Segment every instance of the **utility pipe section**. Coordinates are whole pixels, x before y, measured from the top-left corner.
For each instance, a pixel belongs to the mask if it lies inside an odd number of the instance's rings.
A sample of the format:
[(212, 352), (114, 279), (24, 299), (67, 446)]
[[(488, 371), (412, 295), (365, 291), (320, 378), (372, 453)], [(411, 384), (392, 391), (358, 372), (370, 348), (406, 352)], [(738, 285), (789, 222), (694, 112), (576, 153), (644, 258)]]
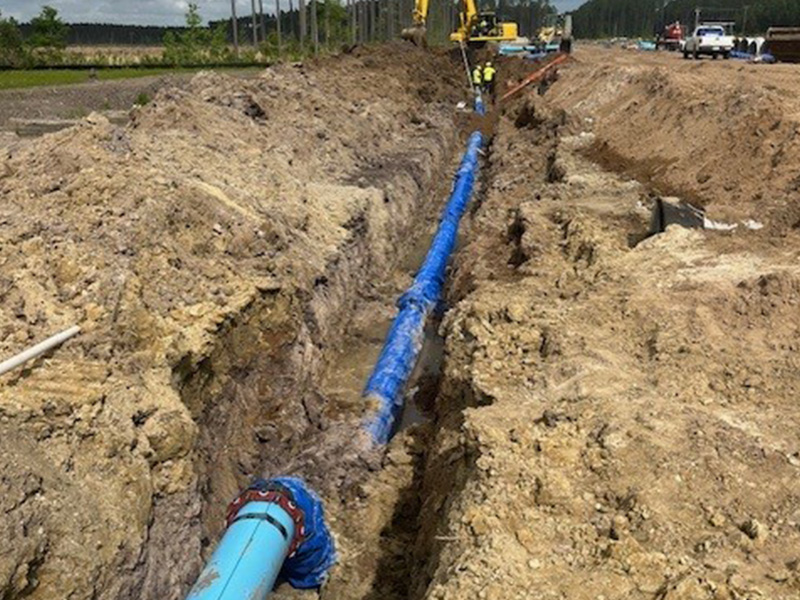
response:
[(565, 53), (559, 53), (547, 64), (534, 72), (524, 79), (517, 85), (507, 92), (500, 98), (500, 102), (504, 102), (530, 84), (538, 82), (545, 77), (548, 73), (559, 65), (565, 62), (569, 57), (569, 55)]
[[(427, 317), (440, 300), (448, 262), (456, 243), (460, 220), (470, 200), (477, 174), (479, 153), (483, 143), (482, 134), (476, 131), (470, 136), (467, 148), (455, 177), (452, 193), (441, 218), (440, 224), (424, 262), (418, 272), (412, 285), (400, 298), (397, 303), (399, 311), (392, 325), (381, 353), (365, 388), (364, 397), (376, 405), (376, 410), (364, 424), (376, 444), (386, 444), (391, 437), (403, 407), (403, 389), (413, 370), (422, 346), (424, 327)], [(484, 110), (479, 94), (476, 99), (476, 112)]]
[(313, 589), (321, 586), (336, 558), (332, 536), (325, 522), (322, 501), (299, 478), (281, 477), (268, 480), (258, 479), (230, 504), (228, 511), (226, 531), (208, 563), (188, 595), (187, 600), (263, 600), (270, 594), (279, 579), (287, 581), (294, 587), (302, 589)]
[(480, 90), (476, 88), (475, 93), (474, 109), (477, 114), (481, 116), (485, 116), (486, 112), (485, 106), (482, 97)]
[[(279, 580), (285, 580), (295, 588), (308, 589), (318, 588), (324, 583), (328, 571), (337, 559), (333, 539), (325, 521), (322, 501), (299, 478), (281, 477), (268, 480), (258, 479), (230, 504), (226, 532), (188, 596), (186, 600), (265, 600)], [(398, 301), (399, 312), (392, 326), (381, 354), (367, 383), (364, 394), (377, 402), (377, 411), (365, 426), (377, 443), (384, 444), (389, 440), (402, 409), (402, 391), (416, 363), (421, 348), (425, 321), (440, 300), (447, 264), (456, 244), (459, 224), (471, 197), (477, 175), (479, 154), (483, 141), (481, 132), (475, 132), (470, 136), (467, 148), (455, 177), (452, 192), (425, 260), (412, 285)], [(475, 99), (475, 111), (482, 116), (486, 113), (479, 91)]]
[(58, 346), (79, 333), (81, 330), (79, 326), (74, 326), (62, 332), (52, 336), (19, 354), (1, 363), (0, 364), (0, 376), (29, 361), (40, 356), (53, 348)]

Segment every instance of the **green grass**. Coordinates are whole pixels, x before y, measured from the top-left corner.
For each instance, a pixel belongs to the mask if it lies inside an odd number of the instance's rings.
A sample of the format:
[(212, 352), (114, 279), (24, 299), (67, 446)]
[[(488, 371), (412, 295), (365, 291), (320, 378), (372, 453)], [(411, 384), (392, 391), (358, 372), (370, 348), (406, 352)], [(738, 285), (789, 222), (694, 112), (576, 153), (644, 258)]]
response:
[[(10, 89), (85, 83), (89, 81), (89, 70), (9, 70), (0, 72), (0, 90)], [(193, 73), (202, 69), (172, 68), (146, 68), (138, 69), (132, 68), (130, 69), (106, 69), (97, 71), (97, 78), (103, 81), (183, 73)], [(226, 68), (225, 71), (258, 71), (259, 67), (240, 68), (234, 67)]]

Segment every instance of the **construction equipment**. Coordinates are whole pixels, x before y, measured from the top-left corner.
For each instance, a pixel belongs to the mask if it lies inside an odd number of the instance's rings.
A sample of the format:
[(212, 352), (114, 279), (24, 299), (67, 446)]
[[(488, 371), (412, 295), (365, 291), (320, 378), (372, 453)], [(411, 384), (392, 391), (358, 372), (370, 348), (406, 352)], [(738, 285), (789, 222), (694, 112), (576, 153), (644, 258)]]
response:
[(781, 62), (796, 63), (800, 62), (800, 28), (796, 27), (773, 27), (768, 29), (765, 44), (769, 53)]
[(572, 15), (552, 15), (547, 21), (537, 32), (537, 44), (542, 52), (570, 52), (572, 41)]
[[(489, 42), (515, 41), (518, 36), (518, 24), (511, 22), (504, 22), (498, 21), (496, 14), (490, 11), (478, 12), (475, 0), (460, 0), (459, 23), (458, 28), (450, 36), (450, 41), (476, 46), (481, 46)], [(420, 47), (426, 45), (426, 24), (430, 0), (415, 0), (415, 4), (412, 14), (412, 26), (403, 30), (401, 34), (402, 38), (411, 41)]]
[(681, 49), (684, 38), (684, 29), (680, 22), (677, 21), (669, 25), (665, 26), (661, 34), (657, 37), (656, 44), (656, 49), (664, 49), (670, 51), (677, 51)]

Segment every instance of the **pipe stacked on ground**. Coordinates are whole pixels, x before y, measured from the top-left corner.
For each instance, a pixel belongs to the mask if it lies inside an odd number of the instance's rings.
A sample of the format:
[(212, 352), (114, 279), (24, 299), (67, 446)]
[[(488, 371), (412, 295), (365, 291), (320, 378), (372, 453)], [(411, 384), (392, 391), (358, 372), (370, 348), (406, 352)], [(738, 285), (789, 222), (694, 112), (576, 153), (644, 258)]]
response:
[[(460, 220), (471, 197), (478, 168), (478, 156), (482, 143), (482, 133), (474, 132), (469, 139), (468, 146), (456, 175), (451, 195), (441, 219), (439, 227), (423, 264), (416, 276), (413, 284), (400, 298), (397, 303), (399, 311), (393, 323), (375, 367), (366, 385), (364, 394), (367, 399), (377, 404), (377, 408), (364, 425), (376, 444), (386, 444), (390, 439), (403, 407), (403, 389), (415, 366), (422, 346), (425, 322), (439, 301), (444, 284), (447, 265), (456, 243)], [(482, 113), (482, 104), (478, 97), (475, 110)]]

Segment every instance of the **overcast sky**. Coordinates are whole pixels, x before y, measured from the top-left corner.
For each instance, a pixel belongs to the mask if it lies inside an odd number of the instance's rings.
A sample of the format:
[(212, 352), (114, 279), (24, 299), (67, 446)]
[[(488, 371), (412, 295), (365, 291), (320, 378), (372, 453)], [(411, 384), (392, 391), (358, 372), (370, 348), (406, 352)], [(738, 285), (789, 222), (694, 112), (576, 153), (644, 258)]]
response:
[[(39, 3), (35, 0), (0, 0), (0, 11), (5, 16), (12, 16), (22, 22), (27, 21), (38, 13), (42, 4), (49, 4), (57, 9), (66, 22), (97, 22), (131, 24), (149, 24), (182, 25), (188, 2), (184, 0), (43, 0)], [(227, 17), (230, 13), (230, 0), (195, 0), (199, 7), (201, 14), (205, 21)], [(574, 8), (586, 0), (554, 0), (554, 4), (562, 10)], [(242, 14), (249, 14), (250, 0), (236, 0)], [(270, 12), (274, 11), (275, 0), (264, 0), (264, 9)], [(288, 0), (284, 0), (283, 4), (288, 7)]]

